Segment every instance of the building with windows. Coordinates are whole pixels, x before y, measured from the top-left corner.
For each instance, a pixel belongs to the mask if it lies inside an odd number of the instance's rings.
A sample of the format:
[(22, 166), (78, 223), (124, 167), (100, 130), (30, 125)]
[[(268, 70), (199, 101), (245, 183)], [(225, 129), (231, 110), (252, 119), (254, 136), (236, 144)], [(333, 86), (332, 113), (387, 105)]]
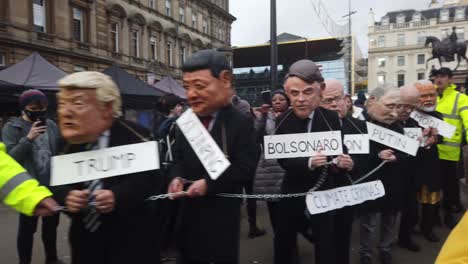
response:
[(180, 68), (186, 57), (198, 50), (208, 48), (217, 48), (230, 51), (231, 24), (236, 19), (229, 12), (229, 0), (23, 0), (1, 0), (0, 5), (0, 68), (9, 66), (23, 59), (34, 51), (38, 52), (52, 63), (67, 72), (90, 70), (100, 71), (115, 63), (141, 79), (159, 80), (168, 75), (180, 80), (181, 74)]
[[(344, 84), (346, 93), (352, 93), (357, 91), (353, 88), (359, 87), (365, 89), (361, 84), (367, 81), (366, 76), (367, 70), (363, 71), (362, 58), (360, 50), (353, 38), (337, 38), (332, 37), (319, 39), (309, 39), (287, 33), (283, 33), (277, 37), (278, 45), (278, 78), (279, 82), (278, 87), (271, 87), (270, 60), (270, 43), (251, 46), (233, 47), (233, 60), (235, 81), (234, 82), (236, 91), (240, 98), (247, 100), (253, 106), (260, 106), (262, 103), (261, 91), (274, 90), (282, 87), (284, 77), (290, 65), (299, 60), (304, 59), (310, 59), (317, 63), (321, 70), (322, 74), (325, 79), (332, 78), (340, 80)], [(351, 39), (353, 44), (351, 59), (351, 71), (354, 74), (349, 74), (349, 62), (346, 55), (346, 40)]]
[[(432, 56), (432, 46), (425, 47), (426, 36), (433, 36), (443, 40), (451, 34), (454, 26), (458, 41), (465, 42), (466, 38), (464, 32), (468, 30), (468, 0), (447, 0), (442, 3), (432, 0), (429, 4), (428, 9), (422, 10), (402, 10), (389, 12), (379, 21), (375, 21), (372, 8), (369, 13), (369, 27), (368, 36), (369, 40), (368, 63), (368, 82), (370, 90), (384, 83), (391, 83), (400, 86), (404, 84), (413, 83), (420, 79), (428, 79), (432, 66), (440, 68), (437, 58), (426, 63)], [(454, 69), (457, 62), (443, 62), (443, 66)], [(457, 70), (467, 70), (467, 63), (463, 60)], [(457, 80), (463, 83), (465, 80)]]

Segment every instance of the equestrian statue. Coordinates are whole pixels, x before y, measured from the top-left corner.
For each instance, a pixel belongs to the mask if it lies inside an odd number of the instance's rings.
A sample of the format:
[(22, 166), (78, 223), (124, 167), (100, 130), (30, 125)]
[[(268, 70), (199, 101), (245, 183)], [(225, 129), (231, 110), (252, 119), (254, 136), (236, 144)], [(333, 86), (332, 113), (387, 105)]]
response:
[(430, 43), (432, 46), (432, 57), (426, 60), (426, 69), (429, 61), (435, 59), (439, 60), (440, 67), (442, 67), (442, 57), (445, 62), (451, 62), (455, 60), (455, 54), (457, 61), (457, 65), (454, 70), (455, 71), (459, 66), (461, 60), (464, 59), (468, 62), (468, 60), (465, 54), (466, 54), (467, 47), (465, 42), (458, 42), (457, 40), (456, 27), (452, 27), (452, 33), (447, 38), (441, 41), (437, 37), (431, 36), (426, 36), (425, 47), (427, 47)]

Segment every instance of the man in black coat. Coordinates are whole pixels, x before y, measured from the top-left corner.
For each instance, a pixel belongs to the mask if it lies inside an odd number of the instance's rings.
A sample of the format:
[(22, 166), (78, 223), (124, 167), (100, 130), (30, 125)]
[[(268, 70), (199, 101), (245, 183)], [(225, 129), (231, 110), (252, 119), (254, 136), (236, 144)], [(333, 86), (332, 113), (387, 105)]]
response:
[[(286, 93), (290, 100), (292, 108), (278, 118), (276, 134), (289, 134), (340, 130), (340, 121), (336, 113), (319, 107), (321, 98), (321, 93), (325, 86), (319, 69), (315, 63), (309, 60), (302, 60), (291, 65), (284, 84)], [(296, 246), (296, 235), (308, 221), (312, 222), (312, 226), (316, 232), (316, 264), (331, 264), (336, 263), (333, 242), (333, 232), (332, 213), (328, 212), (310, 216), (310, 220), (305, 218), (306, 204), (304, 197), (283, 199), (279, 202), (277, 225), (274, 244), (275, 255), (274, 264), (292, 264)], [(282, 167), (286, 171), (282, 187), (282, 193), (303, 193), (315, 186), (322, 190), (334, 187), (335, 177), (345, 177), (343, 172), (353, 169), (353, 161), (349, 155), (339, 155), (336, 159), (336, 165), (327, 165), (328, 157), (319, 152), (312, 157), (279, 159), (278, 161)]]
[[(368, 178), (367, 181), (377, 180), (381, 180), (385, 189), (385, 196), (373, 201), (367, 201), (361, 206), (360, 219), (360, 247), (359, 251), (361, 264), (367, 264), (372, 263), (372, 244), (377, 231), (381, 230), (379, 246), (378, 245), (380, 258), (382, 264), (388, 264), (392, 263), (391, 247), (394, 242), (398, 213), (402, 206), (403, 198), (401, 187), (404, 180), (401, 169), (400, 162), (404, 161), (407, 155), (388, 146), (372, 141), (371, 140), (370, 145), (369, 165), (372, 169), (380, 165), (382, 161), (388, 161), (385, 165)], [(371, 123), (394, 131), (403, 135), (403, 129), (398, 123), (398, 110), (401, 105), (400, 98), (400, 91), (395, 87), (390, 84), (375, 88), (371, 93), (368, 102), (368, 111)], [(379, 213), (380, 215), (380, 228), (377, 229), (377, 219)]]
[[(157, 250), (150, 247), (155, 244), (155, 236), (150, 224), (152, 218), (145, 201), (155, 190), (155, 174), (150, 172), (143, 172), (55, 187), (54, 194), (58, 201), (66, 206), (67, 213), (71, 218), (71, 223), (69, 237), (72, 255), (72, 264), (100, 264), (157, 263), (159, 259), (156, 255)], [(80, 72), (68, 75), (58, 82), (61, 89), (58, 95), (58, 110), (59, 124), (62, 135), (65, 141), (62, 153), (65, 154), (95, 149), (99, 149), (130, 144), (139, 143), (147, 136), (147, 132), (136, 126), (127, 124), (117, 118), (121, 115), (121, 103), (119, 91), (116, 85), (108, 76), (98, 72)], [(108, 165), (101, 164), (103, 169)]]
[[(365, 122), (351, 116), (346, 105), (343, 85), (339, 80), (333, 79), (325, 79), (326, 86), (322, 93), (321, 107), (336, 112), (339, 116), (343, 135), (367, 134), (367, 128)], [(341, 209), (335, 210), (333, 219), (334, 221), (334, 242), (336, 253), (336, 263), (347, 264), (350, 262), (350, 248), (352, 227), (354, 215), (354, 207), (348, 206)], [(338, 187), (351, 185), (354, 178), (364, 175), (368, 171), (367, 164), (369, 154), (350, 154), (354, 162), (354, 169), (349, 173), (347, 177), (336, 177), (335, 183)]]
[(175, 193), (186, 190), (186, 194), (173, 197), (181, 200), (177, 226), (177, 245), (179, 252), (177, 263), (184, 264), (220, 263), (227, 264), (235, 264), (239, 262), (240, 211), (241, 199), (216, 197), (217, 193), (241, 193), (243, 186), (251, 182), (256, 167), (257, 153), (253, 123), (243, 114), (235, 110), (231, 104), (230, 100), (233, 94), (231, 69), (227, 60), (222, 53), (212, 50), (202, 50), (192, 55), (184, 64), (183, 69), (184, 73), (183, 79), (187, 94), (189, 104), (231, 164), (216, 180), (212, 180), (204, 167), (184, 136), (179, 130), (176, 134), (176, 141), (173, 148), (174, 162), (169, 174), (173, 179), (168, 188), (168, 193)]

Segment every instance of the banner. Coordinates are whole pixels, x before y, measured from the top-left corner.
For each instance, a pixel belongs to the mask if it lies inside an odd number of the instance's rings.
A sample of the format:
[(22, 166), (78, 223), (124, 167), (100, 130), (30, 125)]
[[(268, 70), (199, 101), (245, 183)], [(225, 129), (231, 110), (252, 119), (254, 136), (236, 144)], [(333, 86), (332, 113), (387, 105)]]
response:
[(420, 146), (423, 147), (424, 147), (424, 142), (422, 141), (423, 137), (423, 132), (421, 128), (404, 128), (404, 132), (406, 136), (416, 140), (420, 141)]
[(456, 127), (442, 120), (426, 114), (416, 110), (414, 110), (411, 114), (411, 118), (412, 118), (419, 123), (418, 124), (422, 127), (427, 128), (432, 127), (430, 128), (435, 128), (437, 129), (439, 134), (447, 138), (452, 138), (453, 134), (455, 133)]
[(51, 162), (51, 176), (50, 185), (55, 186), (88, 181), (110, 177), (129, 174), (146, 171), (159, 169), (160, 164), (159, 159), (158, 145), (156, 141), (147, 142), (121, 146), (56, 156), (53, 156)]
[(351, 206), (363, 203), (364, 201), (375, 200), (385, 195), (385, 190), (382, 182), (379, 180), (370, 182), (359, 184), (342, 187), (324, 191), (317, 191), (307, 195), (306, 202), (308, 210), (312, 215), (326, 212), (342, 208), (346, 206)]
[(346, 146), (348, 150), (348, 154), (368, 154), (369, 152), (369, 138), (368, 134), (345, 134), (344, 137), (344, 143)]
[(203, 125), (199, 119), (194, 113), (192, 109), (187, 109), (177, 120), (176, 122), (179, 127), (200, 161), (212, 179), (215, 180), (231, 165), (229, 161)]
[(271, 135), (264, 136), (264, 149), (265, 159), (277, 159), (286, 158), (307, 157), (311, 157), (320, 151), (325, 155), (330, 156), (342, 154), (343, 152), (341, 135), (341, 131), (330, 131), (326, 132), (302, 133), (295, 134)]
[(379, 143), (401, 151), (409, 154), (413, 156), (416, 156), (419, 146), (420, 142), (416, 140), (410, 138), (406, 136), (391, 130), (374, 124), (367, 121), (367, 129), (370, 141), (371, 140)]

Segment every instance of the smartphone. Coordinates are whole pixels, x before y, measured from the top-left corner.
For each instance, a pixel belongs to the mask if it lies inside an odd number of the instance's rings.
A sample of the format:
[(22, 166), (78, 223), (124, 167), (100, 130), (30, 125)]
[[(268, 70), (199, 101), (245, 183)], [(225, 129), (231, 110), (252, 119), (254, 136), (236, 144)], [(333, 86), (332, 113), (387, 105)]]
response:
[(38, 125), (37, 125), (38, 127), (42, 126), (46, 126), (46, 119), (45, 117), (41, 117), (39, 118), (35, 121), (39, 121)]
[(271, 92), (270, 90), (266, 90), (261, 92), (262, 98), (263, 103), (266, 104), (271, 105), (272, 103), (272, 99)]

